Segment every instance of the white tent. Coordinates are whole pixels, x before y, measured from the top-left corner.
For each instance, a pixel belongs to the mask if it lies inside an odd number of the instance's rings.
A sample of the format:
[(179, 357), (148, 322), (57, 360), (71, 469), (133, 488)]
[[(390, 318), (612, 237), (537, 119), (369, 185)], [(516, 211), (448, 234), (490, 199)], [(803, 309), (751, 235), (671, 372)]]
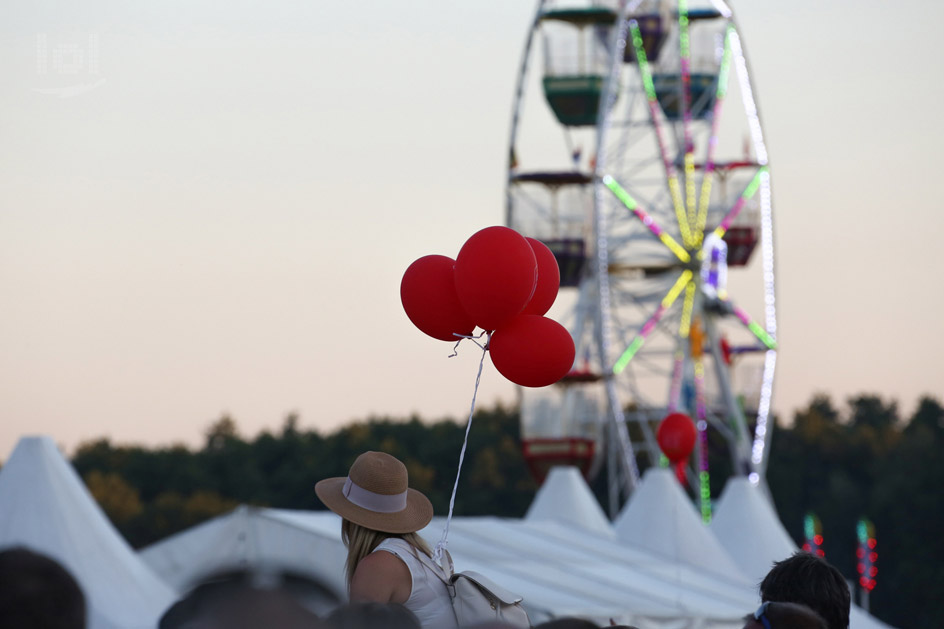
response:
[(579, 470), (573, 466), (554, 466), (550, 471), (545, 481), (536, 494), (525, 516), (526, 521), (554, 520), (593, 532), (607, 539), (615, 539), (615, 534), (613, 528), (603, 510), (587, 485)]
[(180, 592), (185, 592), (205, 578), (216, 574), (247, 569), (261, 573), (282, 572), (304, 576), (324, 585), (339, 598), (347, 591), (343, 575), (346, 552), (340, 537), (340, 518), (331, 512), (302, 512), (241, 506), (234, 511), (215, 518), (142, 549), (138, 554), (158, 575)]
[[(706, 569), (693, 557), (698, 540), (717, 551), (717, 542), (706, 541), (700, 534), (708, 532), (694, 514), (696, 529), (681, 516), (674, 525), (669, 516), (636, 522), (636, 516), (648, 517), (647, 510), (684, 513), (684, 495), (647, 497), (647, 486), (657, 490), (664, 481), (657, 472), (637, 489), (638, 505), (623, 512), (623, 526), (640, 532), (624, 540), (607, 534), (596, 517), (585, 519), (573, 513), (591, 495), (583, 479), (564, 470), (540, 495), (524, 520), (489, 517), (454, 517), (450, 523), (448, 547), (459, 570), (476, 570), (522, 596), (534, 622), (561, 616), (586, 617), (605, 627), (611, 619), (645, 629), (741, 629), (744, 615), (758, 606), (755, 582), (747, 580), (738, 568), (725, 567), (732, 573)], [(263, 570), (287, 570), (313, 577), (343, 593), (343, 564), (346, 553), (340, 538), (340, 518), (331, 512), (241, 508), (142, 550), (141, 557), (167, 580), (183, 590), (203, 576), (231, 568), (248, 567)], [(653, 542), (665, 534), (662, 528), (695, 538), (677, 545), (676, 557), (666, 554), (666, 541)], [(433, 545), (441, 536), (446, 519), (438, 516), (420, 533)], [(671, 484), (662, 491), (682, 490)], [(725, 562), (717, 557), (712, 569)]]
[[(759, 584), (775, 562), (785, 559), (795, 553), (798, 548), (783, 526), (762, 488), (752, 484), (744, 477), (732, 477), (727, 483), (720, 498), (720, 504), (711, 524), (711, 529), (736, 562), (754, 583)], [(850, 629), (881, 629), (890, 627), (853, 604), (850, 614)]]
[[(454, 519), (450, 529), (449, 546), (458, 566), (483, 572), (510, 589), (518, 591), (533, 608), (553, 616), (581, 616), (605, 626), (612, 617), (619, 623), (636, 625), (642, 629), (669, 627), (742, 627), (740, 619), (751, 607), (745, 600), (745, 591), (720, 583), (718, 578), (699, 573), (687, 566), (670, 562), (648, 552), (644, 548), (602, 538), (565, 524), (548, 521), (534, 523), (488, 517)], [(429, 538), (439, 533), (442, 524), (436, 519), (429, 528)]]
[(145, 565), (113, 527), (87, 490), (79, 477), (49, 437), (24, 437), (19, 442), (9, 459), (0, 471), (0, 547), (23, 546), (56, 559), (77, 579), (86, 596), (90, 629), (130, 629), (155, 627), (160, 616), (175, 598), (174, 592)]
[(750, 582), (708, 528), (703, 523), (692, 502), (682, 489), (671, 470), (654, 467), (646, 471), (640, 483), (613, 524), (619, 540), (644, 545), (649, 550), (671, 561), (685, 563), (706, 572), (724, 575), (733, 582), (737, 582), (747, 588)]
[[(739, 619), (749, 608), (712, 579), (695, 579), (690, 570), (681, 570), (682, 577), (696, 584), (691, 586), (677, 580), (679, 571), (661, 559), (573, 527), (549, 521), (528, 522), (490, 517), (453, 518), (447, 544), (459, 570), (476, 570), (523, 596), (534, 621), (559, 616), (582, 616), (607, 625), (610, 618), (646, 629), (677, 627), (740, 628)], [(242, 508), (141, 550), (141, 558), (176, 587), (186, 588), (203, 576), (232, 567), (287, 569), (312, 576), (342, 591), (345, 550), (340, 538), (340, 520), (334, 513), (319, 511), (292, 511)], [(433, 544), (440, 538), (445, 518), (436, 518), (421, 534)]]
[(744, 574), (755, 584), (760, 582), (775, 562), (790, 556), (798, 549), (784, 528), (772, 506), (761, 488), (750, 483), (746, 477), (732, 477), (726, 484), (719, 500), (719, 505), (713, 516), (710, 528)]

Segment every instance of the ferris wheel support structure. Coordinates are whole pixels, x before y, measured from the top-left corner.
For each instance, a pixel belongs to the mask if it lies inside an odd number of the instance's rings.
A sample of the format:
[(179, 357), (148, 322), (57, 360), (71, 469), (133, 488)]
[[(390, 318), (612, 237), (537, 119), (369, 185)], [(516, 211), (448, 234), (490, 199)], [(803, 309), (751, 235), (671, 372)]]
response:
[[(562, 272), (562, 293), (573, 296), (565, 312), (579, 355), (572, 374), (545, 396), (525, 391), (521, 399), (523, 437), (597, 440), (595, 459), (608, 459), (611, 505), (632, 491), (640, 477), (640, 456), (655, 466), (661, 457), (653, 425), (670, 412), (687, 412), (695, 420), (699, 437), (693, 467), (687, 473), (707, 521), (710, 517), (709, 453), (721, 438), (728, 445), (733, 473), (747, 475), (754, 484), (763, 481), (771, 433), (769, 423), (777, 345), (770, 173), (760, 118), (737, 25), (726, 3), (716, 0), (690, 8), (688, 0), (628, 0), (615, 11), (596, 5), (557, 8), (552, 0), (539, 0), (519, 69), (509, 143), (506, 224), (551, 245)], [(734, 301), (728, 290), (728, 268), (739, 270), (733, 277), (761, 275), (763, 324), (747, 314), (758, 305)], [(538, 30), (544, 38), (545, 74), (542, 83), (547, 111), (525, 100)], [(575, 49), (560, 49), (548, 34), (554, 27), (577, 32)], [(706, 68), (704, 24), (723, 26), (714, 36), (714, 69)], [(549, 159), (549, 136), (561, 135), (565, 159)], [(594, 44), (605, 50), (605, 61), (594, 71)], [(533, 119), (543, 120), (543, 132), (521, 131)], [(594, 144), (589, 163), (583, 163), (582, 143)], [(595, 398), (607, 410), (591, 421)], [(760, 264), (750, 263), (755, 244), (760, 244)], [(676, 47), (666, 46), (660, 59), (659, 48), (668, 37)], [(743, 132), (743, 156), (735, 147)]]

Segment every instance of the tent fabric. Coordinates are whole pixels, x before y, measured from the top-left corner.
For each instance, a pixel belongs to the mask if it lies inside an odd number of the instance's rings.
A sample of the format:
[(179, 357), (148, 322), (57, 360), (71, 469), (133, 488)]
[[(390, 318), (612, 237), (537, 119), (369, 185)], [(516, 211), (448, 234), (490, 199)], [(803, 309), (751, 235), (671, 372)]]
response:
[[(741, 629), (744, 615), (756, 608), (759, 602), (755, 581), (746, 579), (738, 570), (728, 575), (706, 570), (693, 563), (673, 559), (653, 551), (646, 542), (653, 534), (627, 540), (616, 540), (591, 532), (563, 518), (507, 519), (487, 516), (452, 518), (447, 545), (458, 569), (479, 571), (502, 586), (522, 595), (533, 622), (568, 616), (584, 617), (604, 627), (612, 620), (646, 629)], [(340, 535), (340, 518), (329, 511), (299, 511), (240, 507), (235, 511), (181, 533), (140, 551), (143, 559), (172, 584), (181, 588), (215, 571), (236, 566), (273, 569), (285, 568), (308, 574), (344, 593), (343, 565), (346, 554)], [(438, 517), (419, 533), (430, 542), (440, 539), (446, 518)], [(852, 629), (884, 627), (854, 609)]]
[[(448, 547), (459, 570), (475, 570), (523, 596), (533, 621), (563, 616), (585, 617), (605, 626), (610, 618), (645, 629), (703, 628), (708, 629), (741, 628), (740, 618), (753, 604), (743, 590), (736, 592), (688, 568), (676, 569), (644, 550), (629, 548), (570, 525), (548, 521), (530, 522), (489, 517), (456, 517), (451, 521)], [(141, 550), (141, 558), (168, 581), (181, 588), (212, 572), (232, 566), (284, 566), (316, 576), (343, 592), (343, 565), (346, 554), (340, 535), (340, 519), (331, 512), (242, 508)], [(420, 533), (428, 540), (439, 540), (446, 519), (439, 517)]]
[[(710, 527), (738, 565), (754, 583), (759, 584), (775, 562), (787, 558), (799, 550), (783, 526), (763, 489), (751, 483), (744, 477), (732, 477), (727, 482), (719, 500), (719, 505)], [(885, 629), (890, 627), (854, 604), (850, 611), (850, 629)]]
[(717, 509), (710, 525), (711, 530), (744, 574), (754, 583), (759, 583), (771, 568), (774, 562), (788, 557), (798, 550), (794, 542), (783, 526), (761, 487), (751, 484), (746, 477), (731, 477), (722, 492)]
[(573, 466), (554, 466), (550, 471), (545, 481), (536, 494), (525, 516), (525, 521), (553, 520), (571, 524), (577, 528), (585, 529), (608, 539), (615, 539), (615, 534), (613, 528), (599, 503), (594, 496), (579, 470)]
[(18, 443), (10, 457), (0, 471), (0, 548), (23, 546), (57, 560), (77, 579), (86, 597), (89, 629), (131, 629), (155, 627), (161, 614), (175, 600), (175, 593), (142, 562), (105, 516), (75, 471), (49, 437), (24, 437)]
[[(488, 517), (453, 519), (450, 531), (449, 547), (459, 569), (471, 569), (483, 572), (501, 584), (524, 595), (525, 603), (551, 616), (581, 616), (605, 626), (611, 617), (619, 623), (636, 625), (642, 629), (672, 627), (742, 627), (742, 616), (750, 609), (754, 599), (748, 589), (738, 585), (720, 586), (716, 578), (664, 560), (640, 547), (633, 548), (619, 542), (601, 539), (568, 525), (548, 522), (532, 523)], [(562, 594), (570, 597), (577, 596), (581, 602), (577, 605), (562, 605)], [(435, 530), (439, 524), (435, 518), (430, 527)]]
[(240, 506), (234, 511), (215, 518), (139, 550), (139, 556), (163, 579), (180, 592), (185, 592), (206, 578), (216, 574), (249, 568), (260, 573), (273, 572), (287, 572), (307, 577), (321, 584), (339, 598), (347, 591), (343, 575), (347, 553), (340, 537), (341, 519), (332, 512), (301, 512)]
[(613, 526), (620, 540), (644, 545), (649, 550), (673, 562), (682, 562), (705, 572), (726, 575), (747, 585), (749, 581), (717, 539), (703, 523), (693, 504), (681, 487), (672, 471), (666, 468), (653, 467), (646, 471), (640, 483), (616, 519)]

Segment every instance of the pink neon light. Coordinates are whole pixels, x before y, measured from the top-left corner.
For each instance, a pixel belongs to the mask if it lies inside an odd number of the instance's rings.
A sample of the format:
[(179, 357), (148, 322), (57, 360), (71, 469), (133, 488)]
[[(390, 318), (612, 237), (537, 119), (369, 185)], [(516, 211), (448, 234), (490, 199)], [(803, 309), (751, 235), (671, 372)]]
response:
[(730, 302), (728, 302), (731, 306), (734, 313), (741, 321), (745, 326), (750, 326), (752, 320), (748, 314), (743, 309), (736, 305)]
[(667, 309), (664, 306), (660, 305), (651, 317), (645, 323), (640, 331), (639, 335), (644, 339), (650, 334)]
[(718, 228), (722, 230), (722, 233), (727, 231), (730, 226), (746, 203), (748, 199), (742, 194), (738, 199), (728, 214), (722, 221)]
[(658, 237), (662, 237), (663, 231), (651, 216), (643, 210), (638, 207), (632, 210), (635, 215), (647, 226), (652, 233)]

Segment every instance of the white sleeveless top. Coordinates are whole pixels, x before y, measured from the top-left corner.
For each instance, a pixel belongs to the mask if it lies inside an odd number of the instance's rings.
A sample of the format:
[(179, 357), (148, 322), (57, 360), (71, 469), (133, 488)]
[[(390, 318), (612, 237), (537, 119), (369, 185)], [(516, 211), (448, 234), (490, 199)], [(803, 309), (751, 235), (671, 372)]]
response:
[(412, 582), (410, 595), (404, 606), (416, 615), (424, 629), (448, 629), (459, 628), (445, 583), (433, 572), (433, 568), (420, 561), (415, 554), (423, 552), (413, 548), (411, 544), (400, 538), (386, 538), (373, 552), (382, 550), (392, 553), (403, 561), (410, 571)]

